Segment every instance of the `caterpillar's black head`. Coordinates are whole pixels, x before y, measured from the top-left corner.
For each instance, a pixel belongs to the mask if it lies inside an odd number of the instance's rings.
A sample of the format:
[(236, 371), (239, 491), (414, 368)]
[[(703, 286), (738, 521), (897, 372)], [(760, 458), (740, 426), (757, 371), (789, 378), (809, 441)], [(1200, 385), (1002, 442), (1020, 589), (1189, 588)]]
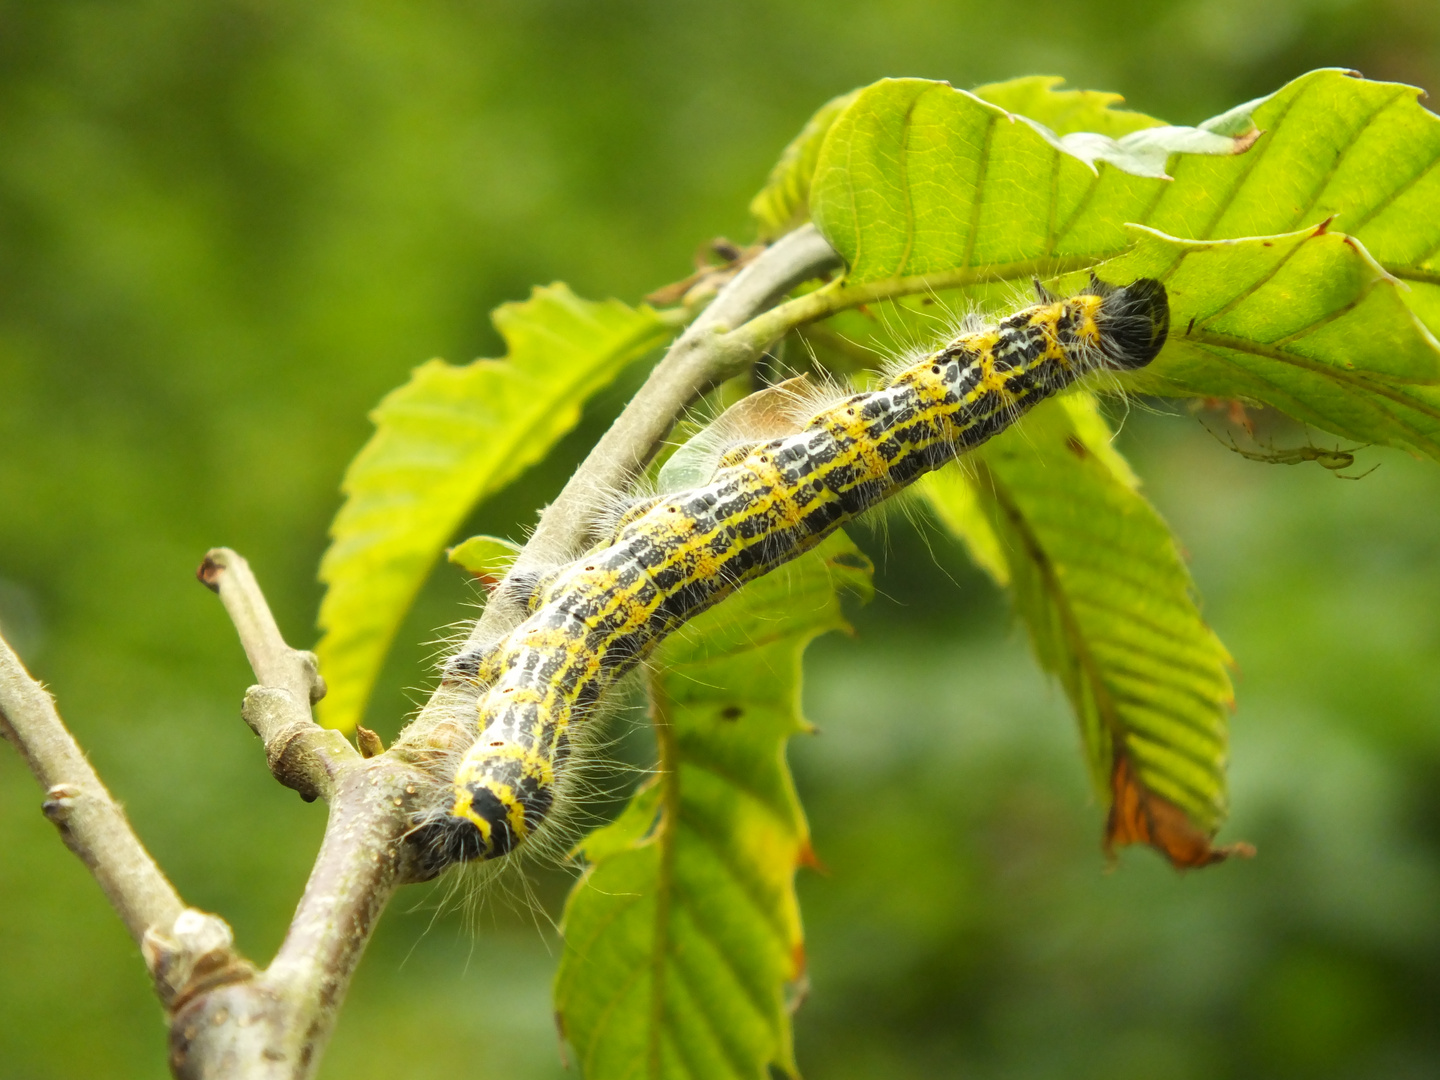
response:
[(1103, 298), (1096, 317), (1101, 331), (1101, 349), (1113, 366), (1125, 370), (1137, 369), (1150, 363), (1160, 351), (1166, 341), (1170, 318), (1167, 294), (1164, 285), (1155, 279), (1140, 278), (1124, 286), (1109, 285), (1092, 276), (1091, 291)]
[(426, 815), (411, 832), (409, 838), (416, 850), (427, 879), (438, 875), (453, 865), (488, 857), (488, 843), (478, 827), (468, 820), (441, 812)]
[(509, 854), (543, 825), (553, 806), (556, 793), (551, 784), (523, 772), (517, 760), (503, 760), (497, 764), (500, 775), (484, 775), (458, 784), (458, 801), (448, 813), (427, 815), (412, 833), (412, 841), (421, 849), (422, 863), (434, 874), (454, 863), (497, 859)]

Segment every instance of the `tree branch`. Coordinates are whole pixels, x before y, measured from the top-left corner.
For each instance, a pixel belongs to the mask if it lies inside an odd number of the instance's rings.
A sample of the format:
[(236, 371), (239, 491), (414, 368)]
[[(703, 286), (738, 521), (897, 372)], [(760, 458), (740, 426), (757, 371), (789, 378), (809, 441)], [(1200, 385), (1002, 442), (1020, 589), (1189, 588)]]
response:
[(291, 648), (283, 639), (264, 596), (246, 560), (228, 548), (216, 548), (207, 553), (196, 578), (219, 595), (232, 620), (259, 684), (247, 691), (241, 715), (262, 740), (270, 770), (281, 783), (299, 792), (309, 802), (320, 796), (329, 798), (341, 768), (359, 761), (361, 757), (339, 732), (322, 728), (313, 721), (310, 706), (322, 698), (326, 689), (313, 653)]
[[(362, 756), (338, 733), (315, 725), (309, 707), (325, 693), (312, 654), (288, 647), (244, 558), (224, 548), (210, 551), (196, 576), (222, 598), (259, 683), (247, 692), (242, 715), (262, 741), (274, 776), (309, 800), (323, 795), (331, 805), (325, 838), (286, 938), (272, 964), (261, 973), (234, 955), (224, 922), (187, 909), (144, 850), (56, 717), (52, 701), (25, 673), (7, 647), (0, 651), (0, 721), (52, 794), (46, 809), (96, 875), (144, 950), (171, 1013), (170, 1063), (176, 1077), (302, 1080), (313, 1075), (358, 962), (382, 911), (399, 885), (424, 879), (429, 872), (405, 838), (422, 812), (432, 810), (449, 786), (443, 772), (454, 738), (465, 733), (453, 686), (443, 685), (390, 751)], [(685, 408), (710, 386), (758, 358), (770, 342), (731, 333), (797, 285), (838, 265), (838, 256), (809, 225), (777, 242), (734, 278), (676, 343), (544, 515), (516, 566), (548, 564), (568, 556), (581, 545), (610, 492), (626, 487)], [(524, 605), (501, 589), (472, 634), (472, 642), (498, 640), (519, 621)]]
[(324, 696), (326, 690), (314, 653), (293, 649), (285, 642), (256, 579), (246, 560), (227, 547), (208, 551), (197, 573), (197, 579), (218, 594), (233, 622), (253, 671), (261, 685), (287, 689), (298, 700), (312, 705)]
[(290, 648), (283, 638), (246, 560), (224, 548), (209, 551), (196, 576), (221, 597), (260, 684), (248, 689), (241, 714), (264, 742), (268, 764), (278, 780), (309, 798), (324, 795), (331, 807), (321, 849), (284, 942), (270, 966), (247, 980), (210, 986), (177, 1000), (171, 1019), (170, 1061), (176, 1077), (300, 1080), (314, 1073), (366, 944), (396, 887), (425, 876), (404, 840), (425, 791), (434, 787), (434, 780), (395, 755), (361, 756), (339, 732), (321, 728), (311, 720), (310, 705), (325, 693), (312, 653)]
[(62, 721), (50, 694), (30, 676), (4, 639), (0, 637), (0, 733), (15, 746), (47, 795), (41, 810), (57, 828), (67, 847), (86, 865), (141, 950), (161, 1001), (168, 1006), (196, 988), (247, 977), (252, 968), (233, 951), (231, 929), (218, 917), (188, 908), (138, 839), (123, 812), (98, 777)]
[(180, 1080), (303, 1080), (313, 1075), (334, 1028), (350, 982), (382, 912), (398, 886), (421, 876), (412, 852), (403, 841), (427, 778), (387, 754), (367, 761), (358, 759), (340, 770), (330, 797), (330, 812), (320, 852), (282, 947), (268, 968), (248, 982), (227, 984), (181, 1002), (171, 1018), (171, 1069)]
[[(468, 647), (497, 642), (523, 619), (525, 600), (505, 584), (520, 575), (573, 557), (614, 492), (627, 488), (678, 418), (705, 390), (754, 362), (771, 342), (732, 333), (796, 286), (841, 265), (839, 257), (814, 226), (806, 224), (778, 240), (730, 281), (697, 320), (677, 339), (643, 385), (540, 518), (537, 528), (494, 593), (469, 637)], [(410, 750), (432, 742), (436, 727), (443, 722), (449, 696), (443, 688), (401, 736), (399, 745)]]

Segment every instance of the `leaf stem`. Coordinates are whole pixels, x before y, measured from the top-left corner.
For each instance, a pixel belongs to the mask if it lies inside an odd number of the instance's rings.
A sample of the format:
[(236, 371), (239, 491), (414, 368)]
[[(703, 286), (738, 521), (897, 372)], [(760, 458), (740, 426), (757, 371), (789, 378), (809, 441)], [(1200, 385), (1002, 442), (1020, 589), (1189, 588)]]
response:
[(869, 303), (993, 282), (1052, 277), (1089, 268), (1098, 262), (1093, 256), (1052, 257), (848, 285), (842, 279), (770, 309), (726, 335), (749, 348), (763, 348), (796, 327)]

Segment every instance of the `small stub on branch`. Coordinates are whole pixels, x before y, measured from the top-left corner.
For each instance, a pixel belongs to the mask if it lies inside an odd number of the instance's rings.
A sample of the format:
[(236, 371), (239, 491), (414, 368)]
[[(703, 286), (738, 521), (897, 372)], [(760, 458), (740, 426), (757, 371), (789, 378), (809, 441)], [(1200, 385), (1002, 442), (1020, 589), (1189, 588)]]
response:
[(219, 581), (226, 567), (215, 556), (215, 552), (208, 552), (196, 572), (197, 580), (212, 591), (218, 594), (220, 590)]
[(226, 922), (214, 915), (191, 908), (182, 912), (168, 929), (163, 931), (154, 927), (146, 931), (141, 944), (141, 951), (161, 999), (172, 1012), (199, 993), (220, 985), (247, 980), (256, 975), (254, 966), (234, 951), (232, 931)]
[(312, 705), (317, 703), (324, 698), (328, 690), (327, 684), (319, 671), (319, 663), (317, 655), (313, 652), (306, 650), (294, 650), (305, 672), (309, 685), (309, 700)]
[(382, 739), (376, 732), (361, 725), (357, 725), (356, 732), (356, 741), (362, 756), (368, 759), (384, 753), (385, 749)]
[(77, 785), (62, 783), (52, 787), (47, 791), (45, 800), (42, 804), (42, 811), (47, 819), (57, 825), (64, 824), (70, 816), (76, 801), (84, 793)]

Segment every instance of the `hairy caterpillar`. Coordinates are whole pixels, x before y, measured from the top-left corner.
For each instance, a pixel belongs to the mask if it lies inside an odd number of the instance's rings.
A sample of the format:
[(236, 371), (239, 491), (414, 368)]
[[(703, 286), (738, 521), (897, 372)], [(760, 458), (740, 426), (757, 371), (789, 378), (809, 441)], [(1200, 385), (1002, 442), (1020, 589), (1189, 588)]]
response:
[(707, 483), (645, 502), (620, 521), (616, 534), (544, 582), (532, 600), (530, 616), (498, 647), (459, 666), (467, 680), (485, 688), (478, 702), (479, 737), (461, 759), (454, 781), (454, 806), (421, 823), (416, 834), (432, 866), (503, 856), (536, 832), (553, 808), (557, 781), (571, 752), (572, 730), (613, 683), (668, 634), (739, 587), (809, 549), (837, 527), (901, 490), (921, 476), (1001, 432), (1034, 405), (1095, 370), (1133, 370), (1151, 361), (1165, 342), (1170, 318), (1165, 288), (1144, 278), (1118, 288), (1092, 278), (1087, 290), (1062, 301), (1040, 289), (1041, 302), (988, 326), (961, 334), (872, 392), (856, 394), (812, 415), (794, 434), (730, 448)]

